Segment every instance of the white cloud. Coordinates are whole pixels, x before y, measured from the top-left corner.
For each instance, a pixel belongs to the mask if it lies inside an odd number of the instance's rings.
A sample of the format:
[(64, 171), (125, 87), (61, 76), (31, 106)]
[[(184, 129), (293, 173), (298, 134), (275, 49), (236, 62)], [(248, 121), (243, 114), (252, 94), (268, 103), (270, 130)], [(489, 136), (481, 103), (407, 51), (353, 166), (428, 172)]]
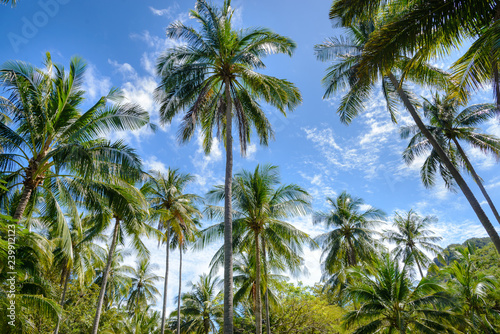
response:
[(149, 8), (154, 15), (157, 16), (164, 16), (169, 18), (173, 18), (173, 13), (178, 9), (178, 5), (176, 4), (173, 5), (168, 7), (164, 9), (157, 9), (151, 6)]
[(107, 95), (112, 87), (111, 81), (109, 77), (102, 76), (94, 65), (89, 64), (85, 73), (85, 80), (83, 86), (88, 95), (91, 100)]
[(147, 171), (149, 170), (153, 170), (158, 171), (162, 173), (166, 173), (168, 168), (167, 167), (163, 162), (159, 161), (157, 157), (153, 155), (154, 156), (151, 156), (147, 159), (143, 161), (144, 166)]
[(255, 144), (249, 144), (248, 146), (247, 144), (246, 157), (249, 160), (255, 160), (255, 155), (257, 151), (257, 145)]

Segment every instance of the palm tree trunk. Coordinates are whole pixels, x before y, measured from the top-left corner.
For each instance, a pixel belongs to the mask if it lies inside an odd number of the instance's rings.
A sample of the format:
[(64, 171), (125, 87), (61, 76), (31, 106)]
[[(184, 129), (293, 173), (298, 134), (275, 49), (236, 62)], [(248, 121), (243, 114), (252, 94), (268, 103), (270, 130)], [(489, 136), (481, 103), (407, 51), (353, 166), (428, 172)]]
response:
[(255, 312), (255, 316), (256, 334), (262, 334), (262, 315), (261, 294), (260, 285), (261, 281), (260, 258), (259, 235), (258, 232), (255, 232), (255, 245), (256, 277), (255, 282), (256, 280), (256, 291)]
[(270, 320), (269, 305), (268, 286), (268, 282), (267, 261), (267, 257), (265, 243), (263, 239), (262, 244), (264, 263), (264, 275), (266, 279), (266, 287), (265, 298), (266, 318), (266, 330), (267, 334), (271, 334), (270, 327)]
[[(68, 271), (67, 269), (67, 274), (65, 275), (65, 279), (60, 303), (62, 311), (64, 308), (64, 302), (67, 289), (67, 287), (71, 272), (71, 269), (69, 269)], [(61, 317), (58, 317), (56, 327), (54, 331), (54, 334), (58, 334), (59, 329), (60, 325)]]
[(110, 247), (108, 255), (107, 263), (104, 271), (97, 305), (95, 317), (93, 325), (92, 334), (97, 334), (98, 332), (99, 322), (102, 310), (108, 277), (112, 262), (112, 260), (116, 246), (117, 239), (119, 228), (120, 220), (115, 217), (115, 224), (112, 237), (112, 241)]
[(177, 334), (180, 334), (181, 322), (181, 315), (180, 311), (181, 303), (181, 298), (182, 278), (182, 245), (180, 242), (179, 247), (180, 255), (179, 274), (179, 279), (178, 296), (177, 315)]
[(169, 266), (169, 235), (170, 231), (168, 226), (166, 232), (167, 245), (166, 248), (166, 267), (164, 285), (163, 307), (162, 310), (161, 330), (161, 334), (164, 334), (165, 326), (166, 315), (167, 295), (168, 280)]
[(492, 211), (495, 217), (499, 224), (500, 224), (500, 216), (496, 208), (489, 195), (484, 187), (480, 178), (476, 172), (468, 158), (456, 138), (452, 138), (460, 154), (464, 160), (473, 177), (473, 178), (479, 187), (481, 191)]
[(229, 78), (225, 78), (226, 110), (226, 160), (225, 183), (224, 221), (224, 317), (223, 334), (233, 334), (233, 267), (232, 244), (232, 170), (233, 166), (232, 143), (232, 102), (230, 94), (230, 82)]
[(480, 221), (497, 249), (498, 253), (500, 253), (500, 238), (497, 232), (482, 209), (479, 203), (461, 175), (449, 159), (449, 158), (443, 150), (430, 132), (426, 127), (406, 94), (401, 87), (399, 82), (393, 74), (389, 71), (388, 76), (394, 86), (397, 90), (398, 94), (421, 132), (429, 141), (436, 152), (452, 175)]
[(21, 197), (15, 212), (13, 216), (13, 218), (18, 224), (23, 216), (23, 215), (28, 203), (32, 193), (33, 193), (34, 188), (27, 185), (26, 184), (23, 188)]
[(349, 266), (354, 266), (358, 263), (357, 262), (355, 251), (355, 248), (353, 244), (352, 245), (352, 241), (349, 237), (348, 239), (349, 249), (348, 259), (349, 263)]
[(419, 261), (417, 257), (416, 259), (416, 263), (419, 270), (419, 272), (421, 276), (422, 280), (424, 277), (423, 272)]

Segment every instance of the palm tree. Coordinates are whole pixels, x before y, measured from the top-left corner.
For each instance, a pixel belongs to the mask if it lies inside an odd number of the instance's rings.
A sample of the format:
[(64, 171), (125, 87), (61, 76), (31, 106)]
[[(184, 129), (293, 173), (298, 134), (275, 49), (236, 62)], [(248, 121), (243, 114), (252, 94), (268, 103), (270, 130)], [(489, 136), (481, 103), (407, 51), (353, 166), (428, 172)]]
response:
[(194, 203), (200, 201), (200, 197), (194, 194), (185, 194), (184, 190), (195, 178), (189, 174), (182, 174), (178, 170), (168, 169), (164, 174), (160, 172), (154, 171), (150, 172), (150, 177), (142, 188), (150, 205), (150, 209), (151, 219), (159, 221), (158, 229), (164, 231), (163, 242), (167, 244), (166, 251), (166, 268), (164, 286), (162, 317), (162, 322), (160, 330), (161, 334), (163, 334), (165, 329), (168, 279), (169, 263), (169, 253), (171, 245), (171, 233), (177, 234), (181, 234), (185, 225), (192, 225), (193, 219), (200, 214)]
[(289, 81), (261, 74), (254, 70), (266, 67), (261, 59), (268, 54), (277, 53), (291, 54), (296, 45), (292, 40), (261, 28), (234, 30), (232, 26), (233, 11), (230, 0), (225, 0), (222, 8), (218, 8), (202, 0), (198, 0), (190, 15), (200, 23), (201, 29), (198, 31), (179, 22), (172, 23), (167, 29), (167, 37), (183, 39), (186, 44), (169, 50), (158, 59), (158, 73), (162, 81), (156, 92), (156, 97), (160, 104), (160, 114), (162, 122), (169, 123), (181, 110), (186, 110), (179, 133), (180, 141), (187, 141), (194, 135), (197, 125), (201, 126), (205, 153), (209, 152), (212, 144), (214, 128), (217, 128), (217, 135), (224, 140), (226, 150), (225, 201), (225, 245), (224, 308), (224, 334), (233, 333), (232, 251), (231, 247), (232, 229), (231, 189), (233, 160), (232, 137), (233, 117), (237, 123), (241, 150), (244, 155), (251, 136), (252, 127), (255, 128), (261, 143), (266, 145), (273, 134), (270, 124), (259, 104), (258, 99), (262, 100), (276, 108), (286, 115), (286, 109), (291, 110), (301, 102), (301, 97), (297, 88)]
[(115, 222), (112, 230), (111, 241), (107, 258), (106, 266), (102, 274), (102, 279), (93, 326), (92, 334), (97, 334), (109, 275), (117, 243), (123, 243), (126, 236), (130, 237), (133, 245), (139, 252), (140, 255), (144, 256), (149, 253), (139, 237), (146, 233), (146, 224), (144, 223), (147, 218), (147, 204), (143, 195), (138, 189), (124, 182), (117, 182), (115, 188), (115, 192), (112, 197), (102, 198), (104, 206), (99, 213), (100, 219), (96, 221), (96, 230), (102, 231), (105, 227), (110, 225), (113, 218)]
[(214, 278), (209, 275), (204, 274), (199, 276), (199, 280), (195, 283), (191, 283), (191, 289), (189, 292), (182, 294), (182, 306), (180, 311), (185, 320), (182, 330), (188, 333), (205, 334), (216, 333), (223, 316), (223, 310), (220, 304), (221, 294), (218, 287), (222, 285), (221, 280), (217, 277)]
[(354, 197), (344, 191), (336, 198), (326, 198), (332, 209), (328, 212), (318, 212), (313, 215), (313, 224), (323, 224), (328, 228), (335, 228), (314, 238), (323, 249), (322, 256), (323, 264), (323, 268), (328, 275), (332, 275), (343, 267), (351, 267), (363, 262), (370, 262), (378, 251), (378, 243), (374, 237), (376, 233), (372, 228), (377, 224), (385, 217), (385, 213), (378, 209), (372, 208), (362, 211), (361, 206), (365, 204), (362, 199)]
[[(468, 243), (466, 247), (460, 247), (456, 249), (459, 254), (459, 259), (454, 261), (451, 265), (442, 269), (443, 273), (451, 275), (451, 279), (448, 283), (458, 303), (454, 306), (457, 312), (463, 316), (465, 320), (460, 329), (473, 333), (496, 333), (498, 332), (494, 325), (493, 318), (499, 319), (500, 318), (497, 312), (491, 308), (487, 299), (487, 294), (498, 289), (498, 283), (495, 278), (477, 270), (475, 261), (471, 258), (475, 254), (475, 249), (472, 244)], [(465, 323), (469, 328), (463, 328)]]
[(448, 311), (439, 308), (453, 304), (444, 292), (443, 287), (427, 278), (424, 278), (414, 287), (406, 267), (400, 268), (399, 264), (386, 254), (376, 263), (374, 268), (360, 268), (352, 270), (353, 279), (349, 280), (346, 289), (346, 293), (351, 299), (361, 303), (359, 309), (350, 311), (344, 316), (344, 324), (348, 329), (360, 324), (352, 333), (380, 333), (385, 332), (389, 333), (396, 332), (403, 334), (416, 332), (427, 333), (456, 333), (448, 324), (453, 321), (453, 314)]
[[(280, 185), (279, 171), (277, 166), (268, 165), (262, 166), (257, 165), (253, 173), (244, 170), (236, 174), (232, 183), (233, 211), (233, 227), (237, 234), (237, 244), (233, 243), (235, 250), (251, 246), (255, 256), (256, 286), (256, 291), (260, 291), (261, 267), (261, 238), (265, 238), (266, 226), (268, 231), (274, 227), (283, 229), (274, 231), (284, 235), (288, 233), (294, 238), (299, 238), (306, 242), (308, 236), (290, 226), (283, 220), (307, 214), (310, 207), (310, 197), (305, 190), (295, 184)], [(256, 297), (255, 311), (256, 334), (262, 334), (262, 315), (261, 296), (257, 292)], [(202, 243), (207, 243), (221, 236), (221, 223), (204, 230), (205, 238)], [(207, 194), (207, 201), (214, 203), (220, 202), (225, 196), (225, 188), (218, 186)], [(210, 205), (206, 211), (210, 219), (222, 219), (223, 208), (218, 206)], [(287, 244), (296, 245), (293, 241)], [(286, 235), (283, 239), (290, 238)], [(268, 241), (268, 247), (272, 247)], [(288, 257), (292, 259), (297, 257)]]
[(127, 307), (130, 313), (136, 313), (141, 310), (149, 304), (156, 302), (156, 295), (160, 293), (154, 284), (162, 279), (162, 277), (157, 275), (152, 272), (159, 266), (155, 265), (152, 265), (148, 258), (138, 259), (135, 269), (134, 267), (130, 273), (131, 281), (131, 285), (129, 293)]
[[(468, 157), (458, 141), (462, 140), (483, 152), (493, 154), (496, 158), (500, 158), (500, 139), (495, 136), (481, 133), (481, 129), (476, 126), (498, 115), (498, 110), (494, 104), (478, 104), (470, 106), (459, 112), (459, 101), (448, 96), (440, 97), (437, 93), (430, 102), (426, 98), (423, 107), (424, 115), (428, 120), (427, 129), (432, 132), (452, 161), (459, 166), (463, 166), (470, 173), (477, 184), (490, 207), (496, 219), (500, 224), (500, 215), (483, 185), (482, 181), (473, 167)], [(405, 139), (413, 135), (408, 146), (403, 155), (406, 162), (410, 164), (414, 161), (415, 157), (430, 152), (421, 170), (422, 179), (425, 186), (433, 186), (435, 171), (439, 169), (447, 185), (451, 185), (450, 174), (441, 163), (439, 158), (427, 140), (415, 126), (401, 128), (401, 137)]]
[[(140, 160), (132, 150), (120, 141), (114, 142), (104, 139), (104, 135), (113, 130), (131, 130), (140, 128), (149, 122), (149, 114), (136, 105), (119, 103), (122, 99), (120, 92), (114, 88), (107, 96), (102, 97), (88, 110), (82, 113), (80, 109), (85, 100), (82, 88), (86, 65), (82, 59), (74, 56), (70, 62), (70, 70), (68, 74), (61, 65), (53, 64), (48, 52), (45, 61), (46, 69), (39, 69), (20, 61), (5, 62), (0, 68), (0, 80), (5, 91), (11, 94), (8, 98), (1, 97), (2, 108), (14, 121), (8, 126), (0, 121), (0, 140), (3, 151), (0, 155), (0, 165), (11, 188), (22, 186), (22, 194), (13, 217), (20, 221), (30, 200), (40, 188), (52, 197), (57, 193), (57, 179), (66, 176), (76, 176), (88, 179), (106, 174), (117, 173), (123, 177), (137, 176), (140, 169)], [(109, 106), (108, 101), (119, 102)], [(60, 230), (68, 228), (59, 227)]]
[(184, 220), (180, 227), (181, 227), (178, 231), (172, 230), (172, 235), (170, 239), (170, 244), (172, 249), (179, 248), (179, 291), (177, 295), (177, 333), (181, 333), (181, 313), (180, 311), (181, 307), (182, 277), (182, 254), (187, 250), (187, 246), (195, 241), (197, 237), (199, 232), (198, 228), (201, 224), (198, 219), (201, 215), (199, 211), (195, 208), (192, 217), (188, 220)]
[(436, 218), (431, 216), (421, 217), (411, 210), (406, 213), (400, 213), (396, 212), (394, 219), (393, 226), (397, 230), (393, 231), (389, 230), (384, 232), (383, 239), (396, 244), (396, 247), (393, 252), (396, 261), (402, 260), (406, 265), (416, 264), (422, 279), (424, 277), (422, 266), (427, 266), (431, 261), (424, 251), (435, 254), (440, 253), (443, 249), (434, 243), (443, 239), (437, 236), (428, 228), (430, 223), (435, 222)]
[[(332, 85), (332, 91), (342, 88), (349, 88), (349, 92), (343, 99), (341, 106), (347, 106), (339, 110), (342, 121), (348, 123), (364, 109), (363, 102), (367, 100), (372, 87), (379, 80), (386, 81), (390, 92), (397, 96), (411, 116), (418, 128), (427, 139), (444, 165), (460, 188), (500, 254), (500, 238), (474, 195), (463, 178), (439, 143), (422, 121), (418, 113), (413, 99), (403, 85), (405, 78), (418, 84), (430, 86), (440, 89), (447, 89), (449, 82), (446, 73), (425, 63), (422, 59), (408, 58), (405, 53), (408, 49), (394, 48), (389, 50), (385, 48), (388, 43), (372, 42), (385, 31), (392, 21), (390, 13), (399, 10), (405, 13), (404, 4), (397, 2), (389, 6), (387, 15), (380, 14), (390, 23), (385, 27), (383, 21), (375, 24), (375, 28), (362, 43), (355, 44), (357, 48), (349, 47), (345, 53), (346, 48), (341, 45), (335, 45), (320, 47), (320, 57), (325, 60), (332, 59), (338, 60), (345, 65), (340, 66), (330, 76), (336, 84)], [(373, 14), (372, 20), (376, 16), (380, 4), (386, 2), (379, 0), (362, 0), (356, 1), (336, 0), (332, 7), (331, 18), (340, 19), (348, 29), (368, 24), (358, 22), (363, 16), (352, 15), (359, 12), (360, 8), (353, 8), (368, 3), (368, 12)], [(388, 108), (394, 121), (392, 101), (388, 99)], [(426, 50), (424, 45), (422, 52), (420, 48), (412, 49), (417, 53), (417, 57)], [(360, 57), (354, 59), (350, 56), (351, 52)], [(446, 6), (452, 6), (456, 1), (450, 1)], [(396, 33), (399, 34), (403, 30), (400, 26)], [(401, 75), (399, 79), (396, 75), (398, 71)], [(342, 13), (346, 13), (347, 17), (342, 17)], [(417, 35), (423, 35), (419, 29)], [(426, 14), (430, 8), (425, 7)], [(405, 38), (406, 34), (398, 37)], [(379, 49), (385, 50), (383, 54)]]
[[(499, 51), (497, 43), (498, 37), (498, 27), (500, 16), (500, 7), (496, 1), (486, 0), (455, 0), (444, 3), (422, 0), (418, 0), (413, 2), (404, 10), (400, 7), (394, 11), (392, 16), (370, 40), (366, 46), (366, 52), (361, 63), (362, 67), (368, 70), (378, 68), (389, 68), (396, 62), (401, 53), (415, 54), (413, 64), (418, 64), (439, 55), (446, 55), (454, 48), (466, 41), (474, 40), (469, 48), (461, 58), (452, 65), (454, 81), (459, 83), (457, 92), (463, 102), (471, 89), (477, 90), (484, 83), (493, 83), (493, 90), (497, 106), (500, 107), (500, 82), (498, 58)], [(359, 0), (354, 2), (345, 0), (334, 1), (331, 12), (332, 16), (344, 16), (344, 24), (348, 25), (363, 17), (374, 17), (380, 9), (385, 6), (386, 1), (380, 0)], [(396, 9), (399, 4), (405, 6), (407, 2), (396, 2)]]

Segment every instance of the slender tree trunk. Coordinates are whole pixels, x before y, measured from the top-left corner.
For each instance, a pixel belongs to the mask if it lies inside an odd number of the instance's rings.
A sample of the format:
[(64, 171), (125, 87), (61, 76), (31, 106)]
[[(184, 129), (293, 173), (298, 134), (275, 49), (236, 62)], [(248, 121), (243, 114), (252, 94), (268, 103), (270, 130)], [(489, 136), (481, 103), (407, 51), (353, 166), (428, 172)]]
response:
[(264, 240), (263, 240), (262, 244), (264, 263), (264, 276), (266, 279), (265, 301), (266, 315), (266, 330), (267, 334), (271, 334), (270, 327), (270, 319), (269, 306), (268, 285), (268, 280), (267, 261), (266, 246)]
[(26, 208), (32, 193), (34, 189), (32, 187), (25, 185), (23, 188), (21, 197), (15, 212), (12, 218), (18, 221), (15, 221), (19, 224), (22, 217)]
[(419, 270), (419, 272), (421, 276), (422, 280), (424, 277), (423, 272), (419, 261), (417, 257), (416, 262), (417, 266)]
[(355, 252), (355, 248), (353, 244), (352, 245), (352, 240), (349, 238), (348, 237), (349, 251), (348, 257), (349, 261), (349, 265), (351, 266), (355, 266), (357, 263), (356, 255)]
[(473, 167), (467, 156), (460, 145), (457, 139), (453, 137), (453, 140), (460, 154), (464, 160), (473, 177), (473, 178), (479, 187), (481, 191), (492, 211), (498, 223), (500, 224), (500, 216), (495, 206), (485, 188), (480, 178)]
[(167, 227), (166, 232), (167, 236), (166, 249), (166, 268), (165, 272), (164, 289), (163, 304), (162, 313), (161, 330), (161, 334), (164, 334), (166, 317), (167, 294), (168, 281), (169, 265), (169, 247), (170, 231), (169, 227)]
[(98, 332), (99, 322), (102, 311), (107, 282), (112, 262), (112, 259), (115, 251), (120, 221), (119, 219), (115, 217), (115, 224), (112, 237), (112, 241), (110, 247), (108, 255), (107, 263), (104, 271), (97, 305), (95, 317), (93, 325), (92, 334), (97, 334)]
[[(493, 77), (493, 85), (494, 95), (496, 102), (497, 109), (499, 109), (500, 111), (500, 78), (498, 64), (497, 57), (493, 51), (490, 57), (491, 65)], [(500, 18), (500, 5), (498, 5), (497, 4), (494, 18), (494, 22), (497, 22)]]
[(426, 127), (406, 94), (402, 89), (398, 80), (391, 72), (388, 75), (392, 83), (397, 89), (398, 94), (421, 132), (429, 141), (436, 152), (452, 175), (480, 221), (494, 244), (498, 252), (500, 253), (500, 238), (497, 232), (482, 209), (479, 203), (461, 175), (452, 163), (437, 141)]
[(181, 306), (181, 298), (182, 278), (182, 244), (179, 244), (180, 257), (179, 270), (179, 283), (178, 292), (178, 296), (177, 315), (178, 313), (177, 320), (177, 334), (180, 334), (181, 322), (181, 314), (180, 310)]
[[(62, 311), (64, 308), (65, 294), (66, 296), (67, 287), (71, 272), (71, 269), (69, 269), (68, 271), (67, 269), (67, 274), (65, 276), (64, 284), (60, 303)], [(58, 333), (60, 326), (61, 317), (58, 317), (56, 327), (54, 331), (54, 334), (58, 334)]]
[(256, 280), (256, 291), (255, 312), (255, 316), (256, 334), (262, 334), (262, 314), (261, 295), (261, 291), (260, 286), (261, 282), (260, 257), (259, 234), (255, 231), (255, 245), (256, 277), (255, 282)]
[(227, 77), (225, 81), (226, 107), (226, 161), (225, 184), (224, 222), (224, 317), (223, 334), (233, 334), (233, 266), (232, 243), (232, 170), (233, 166), (232, 143), (232, 102), (230, 94), (230, 81)]

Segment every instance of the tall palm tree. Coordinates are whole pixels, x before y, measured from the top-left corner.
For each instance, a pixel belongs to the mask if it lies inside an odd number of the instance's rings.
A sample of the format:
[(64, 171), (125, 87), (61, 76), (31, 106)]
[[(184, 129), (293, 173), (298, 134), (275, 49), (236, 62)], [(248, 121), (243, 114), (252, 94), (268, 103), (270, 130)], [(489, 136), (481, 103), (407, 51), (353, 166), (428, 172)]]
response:
[[(61, 65), (53, 64), (49, 52), (44, 62), (46, 69), (40, 69), (22, 61), (9, 61), (0, 66), (0, 82), (5, 92), (10, 94), (8, 98), (1, 97), (2, 110), (14, 121), (8, 125), (0, 121), (0, 140), (3, 150), (0, 155), (0, 165), (9, 183), (9, 188), (22, 187), (22, 194), (13, 217), (18, 220), (22, 218), (29, 201), (40, 188), (54, 197), (57, 192), (57, 179), (68, 175), (89, 178), (104, 174), (117, 173), (124, 177), (137, 176), (140, 168), (140, 161), (134, 151), (119, 141), (111, 142), (103, 137), (112, 130), (131, 130), (140, 128), (149, 122), (149, 114), (136, 105), (120, 103), (122, 99), (120, 92), (114, 89), (106, 96), (99, 99), (89, 110), (82, 112), (80, 108), (85, 101), (82, 88), (86, 66), (83, 60), (77, 57), (71, 58), (69, 74)], [(117, 102), (111, 106), (108, 101)]]
[(200, 222), (198, 219), (199, 212), (197, 211), (190, 221), (184, 221), (184, 224), (181, 225), (181, 230), (176, 233), (172, 233), (171, 242), (172, 248), (177, 247), (179, 251), (179, 279), (178, 284), (177, 307), (177, 333), (181, 333), (181, 313), (180, 311), (181, 307), (182, 277), (182, 260), (183, 254), (187, 249), (188, 244), (193, 243), (196, 239), (199, 233), (198, 227), (202, 224)]
[[(104, 205), (99, 213), (100, 218), (96, 223), (96, 230), (103, 230), (103, 226), (113, 226), (106, 266), (102, 274), (102, 279), (93, 326), (92, 334), (97, 334), (106, 290), (107, 283), (116, 247), (118, 243), (124, 243), (126, 236), (130, 237), (133, 245), (139, 252), (143, 256), (149, 253), (147, 249), (141, 241), (140, 236), (146, 233), (146, 226), (145, 221), (148, 217), (147, 207), (147, 203), (142, 193), (135, 187), (122, 181), (117, 181), (115, 186), (115, 192), (112, 197), (104, 198), (101, 199)], [(110, 224), (114, 218), (114, 225)]]
[(216, 333), (223, 316), (223, 312), (222, 305), (220, 305), (221, 295), (219, 288), (222, 284), (221, 280), (217, 277), (213, 278), (211, 275), (201, 274), (197, 283), (191, 283), (191, 289), (189, 292), (182, 294), (182, 306), (180, 311), (185, 319), (182, 330), (190, 333), (203, 334)]
[[(393, 15), (370, 40), (366, 47), (366, 52), (361, 63), (363, 68), (370, 69), (378, 67), (390, 68), (401, 53), (415, 54), (413, 64), (418, 64), (439, 55), (445, 55), (466, 41), (474, 40), (469, 48), (461, 58), (454, 63), (452, 67), (454, 80), (459, 83), (457, 92), (461, 99), (466, 99), (470, 89), (477, 90), (484, 83), (493, 83), (493, 92), (496, 99), (497, 108), (500, 106), (500, 80), (498, 59), (499, 51), (497, 41), (499, 37), (498, 29), (500, 16), (500, 6), (495, 0), (455, 0), (444, 3), (424, 0), (416, 0), (411, 2), (409, 6), (407, 1), (394, 1), (395, 5), (400, 5), (399, 10), (395, 10)], [(375, 16), (386, 4), (386, 0), (359, 0), (355, 1), (339, 0), (333, 3), (331, 16), (344, 16), (344, 24), (353, 24), (358, 18)], [(366, 12), (361, 15), (360, 11)]]
[[(338, 69), (338, 75), (331, 75), (332, 78), (338, 77), (338, 84), (333, 86), (334, 90), (341, 88), (348, 88), (349, 90), (341, 105), (349, 106), (347, 108), (339, 109), (341, 120), (348, 123), (364, 109), (363, 102), (367, 100), (372, 86), (379, 80), (386, 81), (394, 95), (398, 97), (423, 135), (428, 139), (430, 144), (465, 196), (480, 221), (500, 254), (500, 238), (498, 234), (476, 198), (459, 172), (431, 132), (426, 128), (417, 111), (413, 98), (405, 88), (404, 83), (406, 78), (420, 85), (428, 85), (440, 89), (447, 89), (449, 82), (446, 73), (427, 64), (423, 61), (407, 57), (405, 53), (409, 49), (399, 48), (386, 50), (385, 46), (389, 43), (373, 42), (387, 28), (383, 24), (391, 21), (391, 13), (399, 10), (406, 14), (405, 6), (406, 2), (393, 2), (388, 8), (386, 13), (378, 12), (381, 3), (386, 3), (380, 0), (359, 0), (355, 1), (337, 0), (332, 4), (331, 18), (339, 19), (349, 28), (368, 24), (359, 22), (362, 16), (358, 17), (351, 15), (360, 11), (353, 7), (368, 3), (369, 13), (373, 14), (371, 18), (373, 21), (378, 13), (384, 20), (375, 24), (373, 32), (369, 34), (362, 45), (358, 45), (357, 49), (350, 48), (348, 52), (334, 45), (332, 48), (324, 47), (320, 56), (325, 59), (331, 58), (340, 61), (351, 58), (352, 62), (344, 62), (345, 66)], [(388, 101), (389, 111), (394, 120), (394, 113), (391, 109), (391, 101)], [(350, 51), (359, 56), (355, 60), (350, 57)], [(413, 49), (417, 56), (421, 53), (420, 49)], [(388, 55), (378, 52), (378, 49), (384, 49)], [(343, 13), (348, 13), (349, 17), (342, 17)], [(423, 35), (419, 29), (416, 35)], [(400, 26), (396, 33), (403, 30)], [(450, 1), (447, 5), (454, 3), (456, 1)], [(426, 6), (424, 11), (430, 10)], [(404, 38), (407, 34), (399, 36)]]
[(356, 327), (352, 333), (380, 333), (384, 332), (391, 333), (395, 332), (403, 334), (416, 332), (423, 333), (456, 333), (450, 324), (453, 320), (453, 313), (439, 308), (452, 305), (450, 298), (444, 292), (443, 287), (427, 278), (422, 279), (415, 287), (405, 267), (401, 268), (398, 262), (391, 259), (389, 255), (385, 255), (376, 263), (374, 268), (359, 268), (352, 271), (353, 279), (349, 281), (346, 290), (347, 295), (360, 303), (360, 307), (356, 310), (349, 311), (344, 317), (344, 325), (348, 328)]
[(301, 96), (297, 88), (289, 81), (262, 74), (254, 71), (265, 67), (262, 58), (269, 54), (276, 53), (292, 54), (296, 44), (290, 39), (279, 35), (267, 29), (258, 28), (235, 30), (232, 26), (233, 11), (230, 0), (225, 0), (222, 7), (218, 8), (203, 0), (198, 0), (190, 15), (199, 22), (201, 29), (197, 30), (180, 22), (173, 22), (167, 29), (167, 37), (182, 39), (187, 44), (169, 50), (159, 58), (157, 69), (162, 82), (156, 91), (156, 97), (160, 104), (160, 114), (162, 122), (169, 123), (181, 111), (186, 110), (179, 133), (179, 139), (186, 142), (194, 135), (197, 125), (201, 126), (205, 153), (209, 152), (212, 144), (214, 128), (217, 128), (217, 135), (224, 140), (226, 150), (225, 201), (225, 254), (224, 299), (225, 314), (223, 333), (228, 334), (233, 332), (232, 251), (231, 247), (232, 229), (231, 189), (233, 161), (232, 134), (233, 117), (237, 124), (241, 151), (245, 154), (253, 126), (261, 143), (266, 145), (273, 134), (271, 126), (258, 101), (262, 100), (276, 108), (286, 115), (286, 109), (291, 110), (301, 102)]
[(130, 272), (131, 282), (127, 305), (129, 312), (134, 313), (144, 309), (148, 304), (156, 302), (156, 296), (159, 292), (155, 285), (163, 277), (154, 274), (154, 270), (159, 266), (151, 264), (150, 260), (146, 258), (137, 260), (136, 267)]
[(193, 175), (180, 173), (178, 170), (169, 169), (164, 173), (153, 171), (149, 173), (150, 176), (142, 188), (150, 205), (150, 209), (151, 219), (158, 221), (158, 229), (164, 231), (163, 242), (167, 244), (166, 251), (166, 268), (164, 286), (162, 317), (162, 323), (160, 329), (161, 334), (163, 334), (165, 329), (168, 279), (169, 263), (169, 253), (171, 245), (171, 234), (181, 234), (185, 225), (192, 225), (194, 218), (200, 214), (194, 204), (202, 199), (194, 194), (184, 193), (186, 187), (195, 179)]
[[(256, 269), (256, 291), (260, 291), (261, 267), (261, 238), (265, 237), (266, 227), (268, 232), (273, 226), (282, 230), (274, 230), (286, 236), (282, 239), (290, 238), (285, 234), (290, 233), (291, 238), (299, 238), (306, 242), (308, 236), (290, 226), (284, 220), (307, 214), (310, 207), (310, 197), (305, 190), (295, 184), (280, 185), (279, 171), (277, 166), (267, 165), (262, 166), (258, 165), (252, 173), (244, 170), (236, 174), (232, 183), (233, 211), (233, 227), (237, 234), (237, 245), (233, 244), (235, 249), (240, 249), (251, 245), (254, 252)], [(256, 334), (262, 334), (262, 315), (261, 296), (257, 293), (255, 311)], [(225, 196), (225, 188), (218, 186), (207, 194), (207, 201), (214, 203), (220, 202)], [(221, 223), (205, 230), (205, 243), (213, 240), (221, 236)], [(224, 211), (222, 207), (210, 205), (206, 211), (210, 219), (220, 219)], [(296, 246), (295, 241), (287, 245)], [(269, 241), (268, 246), (272, 247)]]
[(323, 263), (323, 268), (328, 275), (332, 275), (344, 266), (351, 267), (363, 262), (370, 262), (378, 251), (378, 244), (375, 238), (376, 233), (372, 228), (377, 224), (385, 217), (385, 213), (378, 209), (372, 208), (363, 211), (361, 207), (364, 203), (363, 199), (354, 197), (344, 191), (336, 198), (326, 198), (332, 209), (328, 212), (318, 212), (313, 215), (313, 224), (323, 224), (328, 228), (334, 229), (314, 238), (323, 249), (322, 255)]
[[(457, 166), (463, 166), (470, 173), (477, 184), (491, 209), (498, 223), (500, 224), (500, 216), (495, 206), (483, 185), (482, 181), (459, 142), (464, 141), (483, 152), (491, 154), (500, 159), (500, 139), (493, 135), (484, 134), (478, 126), (482, 123), (497, 116), (499, 111), (494, 104), (477, 104), (468, 107), (459, 112), (458, 110), (459, 104), (458, 100), (448, 96), (441, 97), (436, 93), (432, 101), (425, 99), (423, 106), (424, 115), (428, 120), (427, 128), (431, 131), (453, 162), (457, 162)], [(436, 170), (440, 170), (446, 184), (451, 184), (449, 178), (450, 174), (441, 163), (439, 157), (429, 144), (428, 140), (423, 136), (417, 127), (411, 126), (401, 128), (401, 137), (405, 139), (413, 135), (408, 146), (403, 155), (405, 161), (410, 165), (418, 155), (429, 154), (421, 170), (421, 174), (424, 185), (431, 186), (434, 182), (434, 177)]]
[(393, 252), (396, 261), (402, 260), (407, 265), (416, 264), (422, 279), (424, 277), (422, 266), (427, 266), (431, 261), (424, 251), (434, 254), (440, 253), (443, 249), (434, 243), (443, 239), (435, 235), (429, 228), (429, 224), (436, 221), (436, 218), (431, 216), (421, 217), (411, 210), (405, 213), (396, 212), (394, 218), (393, 227), (395, 227), (395, 231), (388, 230), (383, 233), (383, 239), (396, 244), (396, 247)]
[(458, 303), (454, 306), (457, 312), (467, 320), (462, 323), (461, 330), (473, 333), (498, 333), (498, 325), (496, 329), (492, 319), (500, 319), (498, 313), (492, 309), (487, 299), (488, 293), (498, 289), (498, 282), (495, 278), (484, 273), (478, 272), (475, 262), (472, 257), (475, 253), (475, 249), (472, 244), (468, 243), (466, 247), (462, 247), (456, 248), (460, 258), (454, 261), (451, 265), (442, 269), (444, 273), (451, 275), (450, 280), (448, 283)]

